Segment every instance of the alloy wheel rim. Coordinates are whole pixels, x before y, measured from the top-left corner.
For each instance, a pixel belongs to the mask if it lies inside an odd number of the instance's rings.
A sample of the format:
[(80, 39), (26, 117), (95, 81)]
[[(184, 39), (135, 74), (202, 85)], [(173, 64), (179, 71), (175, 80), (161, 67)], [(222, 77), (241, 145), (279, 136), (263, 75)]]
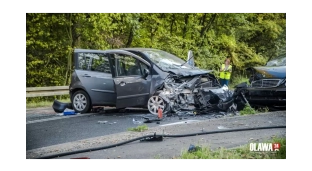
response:
[(157, 96), (152, 96), (148, 101), (148, 109), (150, 112), (151, 113), (155, 115), (158, 115), (158, 108), (161, 108), (163, 112), (165, 108), (165, 104), (164, 101), (161, 97)]
[(77, 94), (74, 98), (73, 102), (74, 104), (75, 109), (78, 109), (76, 110), (81, 111), (85, 109), (87, 104), (87, 102), (86, 97), (82, 94)]

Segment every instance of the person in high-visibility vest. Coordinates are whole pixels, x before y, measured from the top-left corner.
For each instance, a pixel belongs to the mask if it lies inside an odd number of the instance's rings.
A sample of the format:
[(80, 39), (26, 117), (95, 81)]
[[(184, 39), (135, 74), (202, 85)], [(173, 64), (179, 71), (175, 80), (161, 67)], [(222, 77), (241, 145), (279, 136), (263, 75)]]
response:
[(228, 86), (231, 75), (232, 70), (232, 66), (230, 64), (230, 58), (227, 58), (225, 61), (225, 63), (221, 65), (220, 72), (220, 82), (221, 86), (225, 86), (224, 85)]

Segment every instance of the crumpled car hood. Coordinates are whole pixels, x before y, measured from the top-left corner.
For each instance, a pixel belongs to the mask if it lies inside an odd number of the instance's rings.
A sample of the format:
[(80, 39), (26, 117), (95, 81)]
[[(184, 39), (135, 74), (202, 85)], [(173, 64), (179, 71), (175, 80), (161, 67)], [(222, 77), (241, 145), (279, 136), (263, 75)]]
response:
[(179, 69), (168, 69), (167, 71), (174, 74), (181, 76), (192, 76), (206, 74), (212, 72), (212, 70), (195, 69), (187, 69), (181, 68)]
[(262, 74), (263, 78), (274, 78), (285, 79), (286, 77), (286, 66), (279, 66), (277, 67), (254, 67), (246, 69), (248, 70), (254, 70), (254, 71), (259, 73)]

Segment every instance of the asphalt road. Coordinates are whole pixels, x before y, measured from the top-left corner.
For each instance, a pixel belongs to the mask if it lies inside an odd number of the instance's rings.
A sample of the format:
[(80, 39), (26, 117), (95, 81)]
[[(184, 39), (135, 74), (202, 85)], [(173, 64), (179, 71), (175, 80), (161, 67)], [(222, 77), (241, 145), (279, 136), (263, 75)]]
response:
[[(40, 112), (35, 114), (30, 114), (35, 112), (30, 111), (30, 113), (28, 112), (26, 119), (26, 150), (30, 150), (43, 147), (69, 142), (90, 138), (112, 134), (127, 131), (128, 128), (138, 126), (133, 123), (133, 118), (139, 121), (143, 117), (154, 117), (145, 110), (142, 111), (134, 111), (126, 113), (102, 113), (82, 115), (72, 117), (70, 116), (58, 116), (54, 113), (45, 112), (44, 114), (40, 114)], [(163, 120), (160, 124), (155, 123), (147, 123), (148, 127), (154, 127), (159, 126), (165, 124), (177, 122), (181, 122), (181, 117), (168, 117)], [(217, 117), (217, 115), (213, 115), (209, 115), (195, 116), (188, 116), (182, 117), (182, 121), (195, 120), (204, 120)], [(98, 121), (107, 121), (107, 124), (99, 124)]]
[[(127, 131), (113, 134), (109, 134), (102, 136), (98, 136), (91, 138), (59, 144), (55, 145), (26, 151), (26, 158), (34, 158), (67, 152), (70, 152), (85, 149), (96, 148), (114, 144), (146, 135), (150, 135), (154, 133), (168, 135), (177, 135), (210, 131), (214, 131), (228, 129), (251, 128), (269, 126), (286, 126), (286, 111), (279, 111), (277, 112), (264, 113), (254, 115), (242, 116), (226, 117), (218, 119), (210, 119), (203, 117), (190, 117), (186, 120), (183, 119), (182, 124), (176, 124), (178, 119), (179, 118), (168, 118), (167, 121), (161, 123), (162, 126), (152, 123), (148, 124), (149, 130), (142, 132), (131, 132)], [(279, 128), (277, 129), (255, 130), (237, 132), (213, 134), (178, 138), (164, 138), (164, 141), (158, 142), (143, 142), (137, 141), (113, 148), (103, 150), (95, 151), (60, 157), (61, 158), (65, 158), (88, 157), (93, 159), (114, 158), (144, 159), (155, 158), (175, 158), (180, 156), (182, 150), (186, 150), (190, 144), (204, 146), (209, 146), (214, 149), (220, 147), (230, 148), (237, 147), (248, 144), (252, 142), (260, 143), (269, 140), (274, 137), (286, 137), (286, 128)], [(122, 118), (131, 118), (137, 115), (134, 114), (130, 114)], [(201, 121), (191, 122), (190, 119), (196, 120), (205, 119)], [(115, 118), (119, 116), (107, 116), (104, 118), (111, 117)], [(64, 120), (75, 120), (73, 118), (63, 119)], [(174, 122), (169, 125), (164, 123)], [(83, 118), (86, 116), (74, 118)], [(94, 125), (91, 120), (91, 126)], [(27, 125), (36, 125), (37, 123)], [(97, 118), (101, 118), (100, 114)], [(114, 127), (118, 127), (117, 123)]]

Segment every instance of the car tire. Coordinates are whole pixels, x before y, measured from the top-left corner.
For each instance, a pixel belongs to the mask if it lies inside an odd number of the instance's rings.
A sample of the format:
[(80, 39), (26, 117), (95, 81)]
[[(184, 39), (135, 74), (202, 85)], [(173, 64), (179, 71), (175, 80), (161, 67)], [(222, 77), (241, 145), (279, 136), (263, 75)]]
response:
[(154, 103), (151, 101), (158, 101), (158, 103), (161, 103), (161, 104), (158, 105), (161, 105), (162, 104), (164, 107), (163, 108), (163, 114), (167, 114), (168, 113), (170, 108), (169, 105), (170, 104), (168, 104), (159, 96), (157, 95), (160, 93), (155, 93), (154, 95), (149, 98), (148, 102), (147, 107), (150, 113), (154, 115), (158, 115), (158, 109), (155, 108), (154, 110), (154, 107), (157, 107), (151, 103)]
[(76, 113), (89, 113), (92, 107), (91, 101), (89, 96), (85, 91), (81, 90), (78, 90), (80, 91), (75, 92), (72, 97), (72, 103), (73, 109), (74, 109)]

